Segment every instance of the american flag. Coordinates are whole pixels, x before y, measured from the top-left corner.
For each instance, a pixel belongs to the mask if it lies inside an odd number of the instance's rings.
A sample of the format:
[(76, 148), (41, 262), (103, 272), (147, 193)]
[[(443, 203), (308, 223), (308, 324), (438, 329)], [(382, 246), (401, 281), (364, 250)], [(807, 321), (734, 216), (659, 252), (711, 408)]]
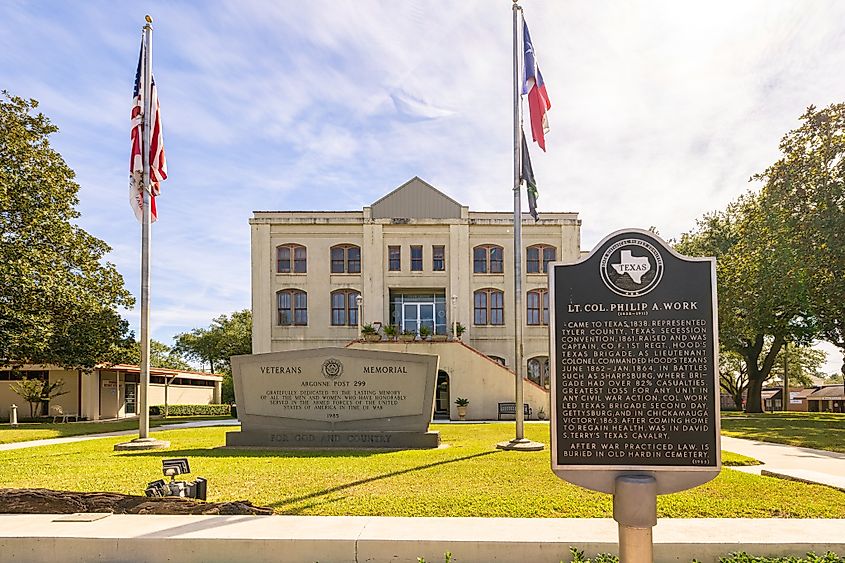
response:
[[(133, 101), (131, 113), (131, 146), (130, 169), (130, 204), (139, 222), (143, 221), (143, 201), (142, 182), (143, 176), (142, 137), (143, 122), (142, 117), (144, 105), (143, 95), (142, 74), (144, 55), (144, 45), (142, 40), (141, 50), (135, 79)], [(167, 169), (162, 134), (159, 103), (154, 78), (151, 78), (151, 102), (150, 106), (151, 114), (150, 119), (152, 124), (149, 155), (151, 190), (150, 206), (152, 223), (157, 220), (156, 196), (160, 194), (160, 182), (167, 178)]]

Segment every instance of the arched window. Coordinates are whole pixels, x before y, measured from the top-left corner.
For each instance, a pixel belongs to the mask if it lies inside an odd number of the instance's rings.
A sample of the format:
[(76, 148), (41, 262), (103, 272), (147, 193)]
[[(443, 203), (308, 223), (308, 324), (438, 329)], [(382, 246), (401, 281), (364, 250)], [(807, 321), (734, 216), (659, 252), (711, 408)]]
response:
[(360, 294), (358, 291), (350, 289), (344, 289), (331, 292), (331, 324), (335, 326), (357, 326), (358, 320), (358, 313), (357, 298)]
[(528, 379), (546, 389), (550, 388), (549, 371), (549, 358), (546, 356), (538, 356), (529, 359), (527, 363), (527, 375)]
[(503, 247), (496, 245), (480, 245), (473, 248), (473, 269), (474, 273), (493, 273), (498, 274), (503, 273)]
[(292, 326), (290, 325), (302, 326), (307, 325), (307, 296), (306, 292), (295, 289), (282, 290), (277, 292), (277, 309), (278, 325), (283, 326)]
[(504, 325), (503, 291), (491, 288), (474, 291), (474, 325)]
[(292, 243), (278, 246), (276, 255), (277, 265), (277, 273), (306, 273), (307, 269), (307, 256), (306, 247), (298, 244)]
[(556, 247), (542, 244), (528, 246), (526, 254), (526, 273), (546, 273), (548, 270), (548, 264), (556, 260)]
[(504, 358), (497, 356), (490, 355), (489, 358), (499, 364), (503, 366), (506, 366), (506, 361)]
[(331, 273), (361, 273), (361, 259), (360, 246), (348, 244), (332, 246), (330, 250), (331, 266)]
[(527, 292), (526, 308), (527, 306), (526, 323), (529, 325), (549, 325), (549, 299), (548, 290), (544, 289), (535, 289)]

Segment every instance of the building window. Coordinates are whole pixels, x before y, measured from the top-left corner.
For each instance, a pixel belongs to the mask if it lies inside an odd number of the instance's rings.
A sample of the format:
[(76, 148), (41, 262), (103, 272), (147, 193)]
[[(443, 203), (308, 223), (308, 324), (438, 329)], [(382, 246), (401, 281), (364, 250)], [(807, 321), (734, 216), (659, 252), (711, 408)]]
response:
[(0, 370), (0, 381), (18, 381), (23, 379), (24, 377), (30, 380), (37, 379), (47, 381), (49, 377), (49, 372), (45, 370), (30, 370), (26, 371), (18, 370)]
[(423, 271), (423, 246), (413, 245), (410, 247), (411, 263), (411, 271)]
[(360, 247), (353, 245), (338, 245), (332, 247), (330, 251), (331, 261), (331, 273), (360, 273), (361, 269), (360, 252)]
[(277, 301), (278, 325), (283, 326), (292, 326), (290, 325), (302, 326), (307, 325), (307, 296), (306, 292), (294, 289), (277, 291)]
[(531, 246), (527, 248), (527, 273), (544, 273), (548, 272), (548, 264), (556, 260), (556, 247), (540, 244)]
[(388, 266), (389, 271), (401, 271), (401, 246), (388, 246)]
[(493, 356), (492, 355), (487, 357), (491, 358), (490, 359), (499, 364), (502, 366), (506, 366), (506, 361), (503, 357)]
[(306, 247), (296, 244), (286, 244), (277, 247), (277, 273), (306, 273), (307, 269), (307, 256)]
[(331, 324), (335, 326), (357, 326), (358, 320), (357, 298), (360, 294), (357, 290), (346, 289), (331, 292), (331, 307), (332, 311)]
[(473, 263), (474, 273), (503, 273), (503, 247), (495, 245), (482, 245), (474, 247), (473, 254)]
[(527, 365), (527, 375), (528, 379), (546, 389), (550, 388), (549, 369), (549, 358), (546, 356), (538, 356), (528, 360)]
[(502, 290), (492, 289), (484, 289), (474, 292), (474, 325), (504, 325), (503, 294)]
[(436, 245), (432, 247), (432, 271), (445, 271), (445, 246), (441, 245)]
[(548, 291), (545, 289), (538, 289), (527, 292), (527, 310), (526, 323), (529, 325), (549, 325), (549, 302)]

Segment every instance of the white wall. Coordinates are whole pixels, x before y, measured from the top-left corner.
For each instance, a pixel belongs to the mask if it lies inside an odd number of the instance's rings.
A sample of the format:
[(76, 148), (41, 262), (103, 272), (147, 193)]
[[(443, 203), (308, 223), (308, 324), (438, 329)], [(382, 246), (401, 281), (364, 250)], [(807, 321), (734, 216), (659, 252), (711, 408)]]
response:
[[(186, 386), (171, 384), (168, 389), (168, 405), (181, 404), (212, 404), (214, 397), (214, 387)], [(164, 384), (151, 384), (149, 390), (149, 405), (164, 405), (165, 388)]]
[[(407, 343), (397, 342), (365, 343), (355, 343), (351, 347), (378, 351), (403, 352), (440, 355), (439, 369), (449, 374), (450, 407), (450, 419), (458, 420), (457, 408), (453, 401), (458, 397), (467, 398), (470, 402), (467, 408), (467, 420), (496, 420), (498, 416), (498, 402), (514, 402), (515, 390), (514, 374), (504, 367), (460, 342), (416, 342)], [(536, 420), (538, 410), (542, 406), (547, 414), (549, 413), (549, 392), (532, 382), (524, 380), (524, 402), (532, 408), (531, 418)]]

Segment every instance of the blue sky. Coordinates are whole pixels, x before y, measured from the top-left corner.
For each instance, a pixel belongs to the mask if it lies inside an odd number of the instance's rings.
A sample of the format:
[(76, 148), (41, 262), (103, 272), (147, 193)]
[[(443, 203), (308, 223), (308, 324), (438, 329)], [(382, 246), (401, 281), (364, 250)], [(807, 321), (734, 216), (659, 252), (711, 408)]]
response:
[[(154, 17), (154, 69), (160, 97), (169, 170), (153, 232), (152, 328), (154, 338), (170, 343), (173, 334), (208, 324), (215, 315), (250, 307), (248, 220), (253, 210), (359, 210), (416, 174), (474, 210), (511, 210), (512, 154), (511, 3), (504, 0), (418, 1), (203, 2), (23, 1), (0, 2), (0, 88), (41, 101), (41, 109), (61, 128), (51, 141), (79, 176), (81, 226), (114, 247), (110, 256), (136, 297), (139, 292), (139, 228), (128, 205), (129, 109), (144, 13)], [(522, 2), (552, 103), (546, 155), (532, 146), (541, 210), (578, 211), (583, 221), (582, 246), (587, 250), (609, 232), (626, 227), (656, 227), (666, 239), (690, 229), (701, 214), (721, 207), (752, 186), (747, 179), (776, 160), (778, 141), (808, 105), (825, 106), (845, 97), (845, 2), (797, 2), (777, 0), (695, 3), (670, 1), (592, 2), (527, 0)], [(138, 310), (125, 313), (137, 331)]]

